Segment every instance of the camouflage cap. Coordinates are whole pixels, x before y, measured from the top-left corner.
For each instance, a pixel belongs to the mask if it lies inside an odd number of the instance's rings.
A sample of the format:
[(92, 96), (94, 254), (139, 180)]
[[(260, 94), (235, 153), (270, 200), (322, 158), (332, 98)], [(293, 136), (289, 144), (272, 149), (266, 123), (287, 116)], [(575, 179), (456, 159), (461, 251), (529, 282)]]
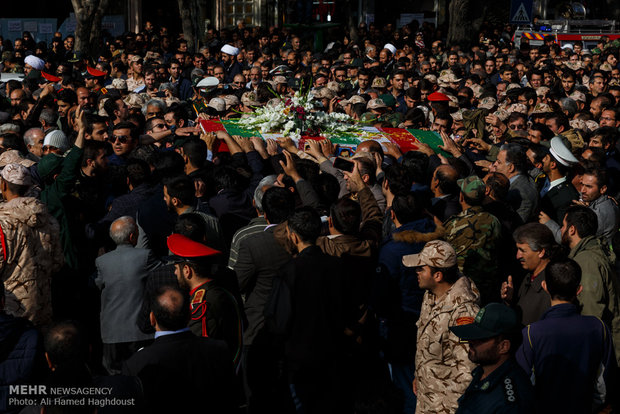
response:
[(341, 84), (339, 82), (333, 81), (331, 81), (327, 83), (326, 88), (330, 90), (335, 94), (336, 94), (342, 90)]
[(125, 103), (131, 108), (142, 108), (143, 106), (146, 102), (146, 98), (143, 96), (139, 94), (135, 93), (130, 93), (124, 100)]
[(437, 82), (437, 76), (433, 74), (428, 74), (424, 76), (424, 80), (425, 79), (434, 84), (438, 83)]
[(119, 78), (114, 78), (111, 84), (111, 88), (119, 90), (128, 90), (126, 80)]
[(521, 87), (521, 85), (517, 83), (511, 83), (507, 86), (506, 91), (509, 91), (513, 89), (520, 89)]
[(322, 87), (313, 92), (313, 96), (318, 99), (331, 99), (335, 96), (334, 92), (326, 87)]
[(214, 109), (219, 112), (224, 112), (226, 109), (226, 102), (221, 98), (212, 98), (209, 102), (207, 106)]
[(546, 86), (541, 86), (536, 89), (536, 93), (538, 97), (543, 97), (547, 95), (550, 91), (550, 88)]
[(385, 108), (387, 107), (385, 103), (382, 99), (378, 98), (377, 98), (369, 101), (367, 105), (367, 109), (374, 109)]
[(354, 105), (355, 104), (359, 104), (361, 103), (366, 104), (366, 100), (362, 97), (358, 95), (353, 95), (347, 100), (343, 100), (339, 103), (344, 107), (346, 105), (350, 104)]
[(438, 268), (449, 268), (455, 266), (457, 262), (456, 252), (452, 246), (447, 242), (439, 240), (434, 240), (427, 243), (419, 254), (405, 255), (402, 259), (403, 264), (408, 267), (417, 267), (425, 265)]
[(24, 158), (20, 155), (18, 150), (7, 150), (0, 155), (0, 169), (10, 164), (16, 163), (22, 165), (26, 167), (30, 167), (37, 163), (33, 161), (26, 158)]
[(602, 64), (601, 64), (599, 68), (601, 70), (607, 72), (611, 72), (613, 68), (612, 68), (611, 64), (610, 64), (606, 62)]
[(371, 88), (386, 88), (387, 86), (387, 82), (385, 78), (381, 77), (375, 77), (371, 85)]
[(226, 106), (226, 110), (228, 110), (232, 107), (240, 104), (239, 98), (235, 95), (225, 95), (221, 97), (225, 102)]
[(576, 71), (583, 68), (583, 65), (581, 61), (566, 61), (562, 63), (570, 70)]
[(528, 114), (528, 110), (527, 106), (521, 103), (514, 103), (516, 104), (511, 104), (506, 110), (506, 112), (510, 114), (516, 112), (524, 114)]
[(242, 94), (241, 98), (241, 102), (246, 106), (259, 106), (260, 102), (258, 101), (256, 93), (252, 91), (247, 91)]
[(584, 104), (587, 100), (586, 96), (583, 92), (579, 91), (574, 91), (569, 97), (576, 101), (583, 102)]
[(286, 77), (282, 76), (276, 76), (272, 78), (274, 79), (272, 80), (276, 83), (274, 84), (287, 84), (287, 80)]
[(486, 185), (483, 180), (476, 176), (473, 175), (462, 179), (457, 180), (457, 184), (464, 195), (471, 199), (476, 200), (482, 200), (485, 196)]
[(484, 90), (483, 89), (481, 85), (477, 84), (474, 84), (469, 88), (473, 91), (474, 95), (475, 98), (479, 98), (482, 94)]
[(12, 163), (5, 166), (0, 174), (3, 179), (9, 183), (26, 186), (31, 186), (33, 183), (31, 174), (29, 170), (24, 166), (16, 163)]
[(541, 114), (552, 113), (553, 111), (551, 107), (547, 104), (543, 103), (537, 103), (532, 112), (532, 114)]
[(490, 110), (496, 106), (497, 102), (495, 98), (491, 97), (486, 97), (481, 100), (478, 106), (478, 108), (482, 108)]

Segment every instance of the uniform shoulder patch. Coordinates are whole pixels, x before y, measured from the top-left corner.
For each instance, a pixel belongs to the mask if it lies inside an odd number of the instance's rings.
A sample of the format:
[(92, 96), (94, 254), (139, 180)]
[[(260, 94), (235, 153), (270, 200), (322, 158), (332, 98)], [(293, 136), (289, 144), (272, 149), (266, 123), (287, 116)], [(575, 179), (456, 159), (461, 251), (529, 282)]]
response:
[(205, 294), (205, 289), (201, 289), (197, 291), (196, 292), (191, 301), (191, 305), (194, 305), (202, 302), (204, 298)]
[(459, 317), (461, 318), (457, 318), (456, 323), (457, 326), (464, 325), (472, 324), (474, 322), (474, 318), (472, 317)]
[(515, 403), (516, 401), (516, 395), (513, 384), (511, 378), (507, 377), (503, 380), (505, 398), (508, 403)]

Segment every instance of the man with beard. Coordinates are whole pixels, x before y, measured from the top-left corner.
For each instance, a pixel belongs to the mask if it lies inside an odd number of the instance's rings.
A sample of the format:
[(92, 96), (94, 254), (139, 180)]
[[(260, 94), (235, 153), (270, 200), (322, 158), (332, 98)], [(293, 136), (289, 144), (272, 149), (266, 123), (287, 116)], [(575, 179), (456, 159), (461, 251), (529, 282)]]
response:
[(175, 212), (179, 216), (184, 214), (195, 213), (203, 219), (206, 231), (206, 236), (205, 240), (206, 244), (216, 249), (224, 249), (224, 244), (222, 240), (220, 224), (216, 217), (204, 211), (200, 211), (197, 200), (195, 196), (195, 186), (193, 180), (186, 175), (182, 175), (165, 180), (163, 189), (164, 201), (169, 211)]
[(173, 234), (167, 238), (167, 245), (171, 252), (176, 256), (175, 273), (180, 287), (189, 291), (191, 317), (189, 328), (195, 335), (205, 337), (224, 340), (227, 344), (232, 355), (235, 368), (240, 359), (242, 340), (242, 315), (241, 310), (232, 292), (224, 288), (221, 280), (214, 275), (213, 266), (221, 252), (193, 240), (180, 234)]
[(528, 413), (533, 412), (533, 389), (524, 372), (517, 364), (513, 357), (515, 349), (514, 330), (518, 326), (516, 313), (510, 308), (502, 304), (496, 303), (491, 303), (480, 310), (472, 323), (459, 326), (453, 326), (449, 328), (456, 336), (469, 343), (468, 358), (478, 365), (472, 372), (472, 381), (459, 401), (457, 414), (474, 413)]

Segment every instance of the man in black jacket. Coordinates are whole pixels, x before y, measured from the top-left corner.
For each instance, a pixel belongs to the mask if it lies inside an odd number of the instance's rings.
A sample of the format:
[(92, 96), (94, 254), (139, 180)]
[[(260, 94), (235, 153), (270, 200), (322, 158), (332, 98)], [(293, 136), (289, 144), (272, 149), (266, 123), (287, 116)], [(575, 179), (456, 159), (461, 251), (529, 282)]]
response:
[(123, 373), (127, 375), (135, 375), (142, 381), (146, 403), (150, 412), (165, 413), (178, 411), (183, 406), (187, 412), (193, 411), (198, 412), (208, 408), (211, 412), (224, 413), (230, 412), (234, 399), (233, 373), (230, 356), (225, 342), (208, 338), (194, 336), (187, 326), (190, 318), (188, 296), (176, 287), (167, 286), (160, 289), (152, 299), (150, 319), (156, 331), (154, 344), (140, 350), (124, 363)]
[(343, 311), (344, 303), (342, 268), (340, 259), (323, 253), (315, 243), (321, 232), (322, 224), (318, 213), (307, 206), (296, 211), (287, 221), (287, 236), (299, 254), (282, 269), (282, 281), (289, 286), (291, 303), (290, 326), (285, 343), (285, 355), (287, 364), (289, 381), (296, 400), (305, 413), (338, 413), (343, 411), (338, 402), (342, 399), (340, 371), (335, 367), (342, 359), (345, 322)]

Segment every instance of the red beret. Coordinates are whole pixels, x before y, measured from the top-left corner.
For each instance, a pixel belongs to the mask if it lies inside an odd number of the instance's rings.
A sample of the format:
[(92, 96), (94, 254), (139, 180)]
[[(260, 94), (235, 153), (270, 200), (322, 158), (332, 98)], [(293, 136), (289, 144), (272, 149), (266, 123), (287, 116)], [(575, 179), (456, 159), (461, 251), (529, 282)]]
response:
[(440, 101), (438, 102), (445, 101), (450, 101), (450, 98), (446, 95), (440, 92), (435, 92), (428, 95), (428, 101)]
[(177, 256), (187, 258), (194, 258), (207, 257), (221, 254), (221, 252), (211, 248), (201, 243), (193, 241), (187, 237), (180, 234), (172, 234), (167, 239), (167, 246), (172, 253)]
[(107, 73), (108, 72), (101, 71), (91, 67), (87, 67), (87, 71), (91, 76), (96, 77), (101, 77), (106, 75)]
[(55, 76), (42, 71), (41, 72), (41, 76), (45, 79), (50, 82), (60, 82), (61, 80), (61, 78)]

